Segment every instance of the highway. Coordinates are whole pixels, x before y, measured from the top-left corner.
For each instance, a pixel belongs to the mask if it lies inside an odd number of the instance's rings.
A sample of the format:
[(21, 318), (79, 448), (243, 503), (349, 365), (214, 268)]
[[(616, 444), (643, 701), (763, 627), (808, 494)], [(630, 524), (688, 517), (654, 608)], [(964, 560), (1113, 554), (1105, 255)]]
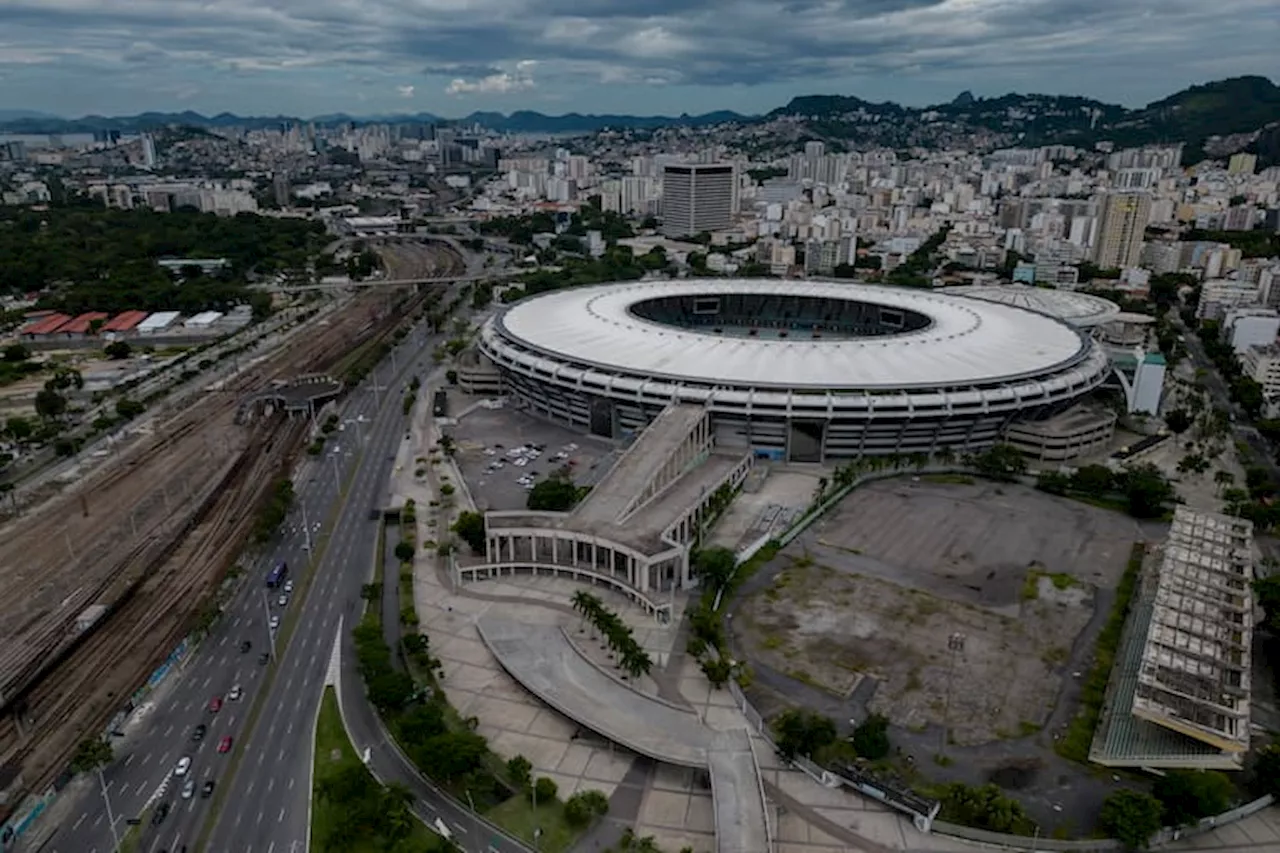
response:
[[(361, 530), (372, 536), (376, 527), (368, 518), (368, 509), (382, 501), (397, 444), (405, 435), (400, 403), (406, 378), (418, 366), (411, 356), (434, 346), (435, 340), (416, 330), (344, 401), (340, 411), (345, 427), (327, 441), (324, 456), (307, 460), (295, 482), (297, 497), (284, 534), (268, 558), (250, 568), (224, 613), (197, 650), (126, 726), (127, 737), (116, 740), (116, 760), (103, 771), (119, 831), (124, 834), (126, 819), (138, 816), (149, 806), (168, 801), (174, 809), (160, 827), (144, 827), (141, 851), (177, 853), (185, 843), (192, 849), (211, 802), (197, 795), (190, 800), (180, 799), (181, 780), (170, 777), (181, 756), (192, 757), (191, 777), (200, 785), (210, 778), (222, 786), (231, 756), (216, 753), (220, 738), (231, 735), (237, 752), (244, 749), (241, 735), (268, 668), (258, 664), (258, 654), (269, 649), (263, 580), (270, 565), (287, 560), (300, 596), (282, 611), (271, 602), (272, 614), (291, 614), (295, 625), (269, 697), (250, 741), (297, 741), (281, 763), (279, 745), (269, 754), (260, 750), (242, 758), (235, 789), (226, 800), (212, 850), (269, 850), (273, 836), (305, 844), (312, 726), (318, 695), (313, 676), (323, 674), (335, 635), (339, 601), (356, 601), (372, 548), (356, 549)], [(105, 853), (114, 847), (102, 795), (95, 789), (63, 823), (45, 850), (53, 853)], [(352, 509), (341, 514), (309, 589), (297, 575), (306, 562), (308, 538), (318, 550), (326, 541), (319, 530), (338, 505), (338, 484), (354, 472), (344, 505)], [(218, 714), (206, 711), (211, 697), (225, 695), (238, 683), (245, 692), (240, 702), (227, 701)], [(209, 727), (203, 742), (192, 742), (192, 731), (201, 722)], [(289, 814), (285, 798), (293, 793), (300, 807)], [(250, 653), (240, 653), (241, 641), (252, 642)], [(259, 805), (250, 811), (240, 808), (246, 800)]]
[(1231, 400), (1227, 386), (1217, 368), (1208, 357), (1197, 334), (1186, 327), (1176, 313), (1170, 312), (1176, 326), (1183, 335), (1184, 342), (1193, 367), (1203, 371), (1203, 386), (1208, 390), (1212, 405), (1231, 413), (1235, 419), (1231, 423), (1233, 439), (1246, 445), (1252, 450), (1254, 458), (1244, 463), (1246, 467), (1256, 465), (1268, 471), (1273, 481), (1280, 484), (1280, 466), (1276, 461), (1274, 447), (1247, 420), (1247, 414)]

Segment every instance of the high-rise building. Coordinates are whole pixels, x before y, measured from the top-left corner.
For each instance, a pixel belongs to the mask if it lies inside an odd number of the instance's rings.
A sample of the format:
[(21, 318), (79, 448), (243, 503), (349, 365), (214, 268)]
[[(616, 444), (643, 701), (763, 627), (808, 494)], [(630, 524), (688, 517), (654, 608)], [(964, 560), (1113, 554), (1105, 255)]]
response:
[(663, 215), (662, 234), (671, 237), (691, 236), (706, 231), (724, 230), (732, 226), (736, 179), (735, 168), (732, 164), (669, 164), (663, 170), (662, 211)]
[(1108, 193), (1103, 200), (1097, 238), (1094, 248), (1094, 264), (1103, 269), (1121, 269), (1138, 265), (1145, 229), (1148, 223), (1151, 203), (1151, 196), (1144, 192)]

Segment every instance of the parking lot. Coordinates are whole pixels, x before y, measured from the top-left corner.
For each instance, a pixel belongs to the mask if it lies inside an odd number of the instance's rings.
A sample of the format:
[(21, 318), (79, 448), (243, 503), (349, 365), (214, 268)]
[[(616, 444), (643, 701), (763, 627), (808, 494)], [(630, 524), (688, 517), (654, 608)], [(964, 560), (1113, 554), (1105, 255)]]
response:
[(614, 462), (616, 449), (613, 443), (509, 409), (480, 407), (468, 412), (451, 430), (456, 442), (456, 460), (480, 510), (513, 510), (525, 508), (528, 493), (533, 483), (563, 470), (578, 485), (589, 486), (598, 481)]

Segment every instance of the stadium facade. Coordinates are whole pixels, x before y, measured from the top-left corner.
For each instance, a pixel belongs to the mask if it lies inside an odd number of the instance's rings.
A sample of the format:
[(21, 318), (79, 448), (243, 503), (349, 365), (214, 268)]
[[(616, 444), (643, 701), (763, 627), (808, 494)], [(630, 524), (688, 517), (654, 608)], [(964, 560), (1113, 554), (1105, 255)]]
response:
[(750, 449), (756, 456), (807, 463), (875, 454), (977, 450), (993, 444), (1013, 422), (1051, 419), (1100, 386), (1111, 372), (1108, 357), (1084, 329), (1028, 308), (943, 293), (842, 282), (710, 279), (609, 284), (542, 293), (509, 306), (485, 324), (477, 341), (481, 364), (467, 378), (496, 380), (521, 408), (596, 434), (617, 438), (635, 434), (671, 404), (695, 404), (709, 410), (717, 447)]

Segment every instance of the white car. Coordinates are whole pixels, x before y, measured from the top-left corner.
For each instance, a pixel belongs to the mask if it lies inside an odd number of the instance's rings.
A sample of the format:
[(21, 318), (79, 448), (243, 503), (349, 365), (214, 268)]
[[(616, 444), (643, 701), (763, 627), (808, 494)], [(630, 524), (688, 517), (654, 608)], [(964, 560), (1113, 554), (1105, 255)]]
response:
[(280, 620), (278, 616), (271, 616), (269, 624), (270, 630), (274, 631), (278, 629)]
[(173, 776), (181, 777), (186, 775), (191, 765), (192, 759), (187, 756), (183, 756), (177, 763), (173, 772)]
[(227, 695), (227, 699), (231, 701), (239, 701), (243, 695), (243, 689), (241, 685), (236, 684)]
[(284, 587), (284, 592), (287, 594), (291, 594), (294, 588), (292, 580), (287, 580)]
[(195, 792), (196, 784), (194, 779), (188, 779), (184, 785), (181, 792), (181, 799), (191, 799)]
[(289, 598), (287, 594), (283, 594), (279, 596), (277, 602), (277, 606), (284, 608), (288, 603)]

